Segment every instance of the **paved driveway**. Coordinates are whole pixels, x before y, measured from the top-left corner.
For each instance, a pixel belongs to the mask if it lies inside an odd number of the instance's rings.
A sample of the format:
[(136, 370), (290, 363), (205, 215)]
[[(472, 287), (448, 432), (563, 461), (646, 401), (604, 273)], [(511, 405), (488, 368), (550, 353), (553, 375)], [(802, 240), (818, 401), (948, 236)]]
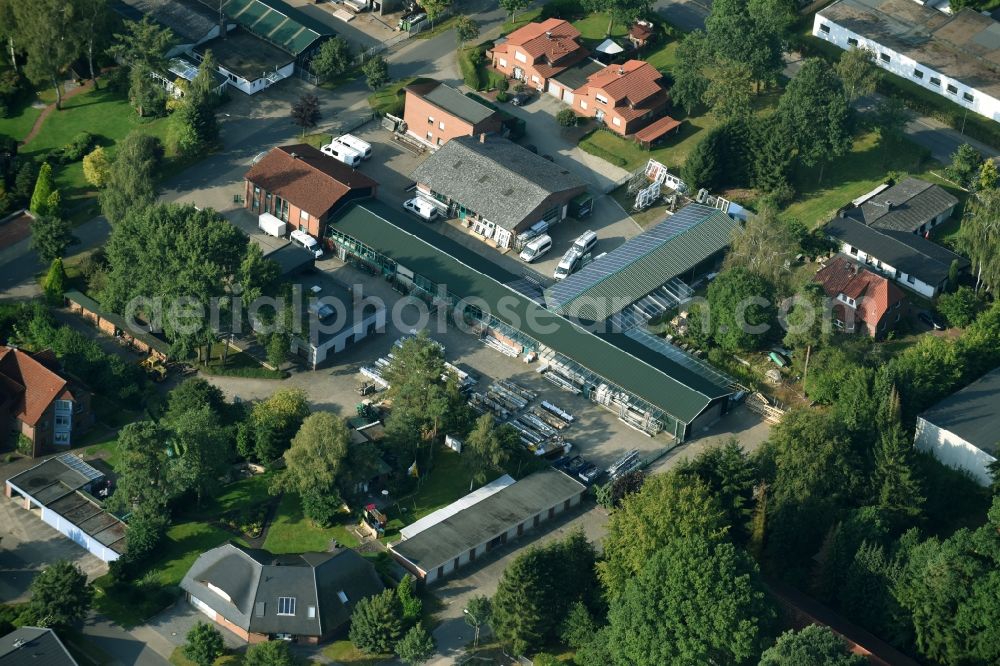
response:
[(40, 571), (50, 564), (63, 560), (74, 562), (93, 580), (107, 572), (107, 565), (99, 559), (42, 521), (37, 510), (31, 511), (25, 510), (21, 504), (5, 497), (0, 497), (0, 569), (0, 602), (7, 603), (25, 601), (30, 583)]
[(692, 31), (698, 29), (705, 30), (705, 21), (711, 9), (711, 0), (657, 0), (653, 5), (654, 10), (658, 12), (667, 22), (685, 31)]

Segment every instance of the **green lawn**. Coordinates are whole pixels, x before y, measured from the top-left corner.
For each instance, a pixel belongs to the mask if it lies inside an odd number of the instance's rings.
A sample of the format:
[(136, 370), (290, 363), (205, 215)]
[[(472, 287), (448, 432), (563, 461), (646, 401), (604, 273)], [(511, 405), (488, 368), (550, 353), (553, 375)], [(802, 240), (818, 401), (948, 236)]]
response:
[(115, 470), (120, 466), (120, 456), (117, 437), (116, 436), (106, 440), (85, 447), (85, 454), (89, 457), (96, 457), (102, 453), (106, 455), (100, 457)]
[(281, 499), (277, 513), (268, 530), (263, 548), (274, 553), (296, 553), (310, 551), (324, 552), (328, 550), (332, 539), (349, 547), (357, 547), (358, 540), (349, 528), (354, 522), (351, 516), (345, 516), (343, 522), (328, 528), (317, 527), (304, 517), (298, 495), (287, 492)]
[(413, 493), (399, 499), (386, 511), (389, 522), (386, 532), (387, 537), (394, 537), (396, 532), (403, 527), (456, 500), (469, 492), (471, 475), (462, 465), (459, 454), (441, 445), (436, 451), (433, 468), (419, 480), (417, 488)]
[[(581, 33), (581, 41), (590, 48), (595, 47), (609, 37), (607, 30), (609, 22), (609, 16), (604, 13), (594, 13), (572, 23)], [(627, 35), (627, 26), (619, 22), (615, 22), (611, 29), (610, 38), (620, 39)]]
[(957, 196), (966, 197), (965, 193), (930, 172), (941, 167), (938, 163), (927, 159), (924, 149), (906, 140), (888, 155), (877, 143), (877, 136), (873, 131), (856, 136), (851, 152), (835, 160), (824, 168), (823, 182), (819, 182), (819, 167), (803, 168), (796, 173), (794, 185), (798, 193), (796, 200), (784, 211), (783, 216), (797, 219), (811, 228), (826, 222), (835, 214), (836, 210), (885, 181), (889, 171), (908, 173), (937, 182)]
[(368, 102), (371, 108), (378, 113), (402, 116), (405, 100), (405, 87), (413, 83), (418, 83), (429, 79), (419, 77), (412, 77), (393, 82), (369, 95)]
[[(685, 117), (678, 132), (662, 140), (659, 146), (651, 150), (646, 150), (637, 143), (606, 130), (597, 130), (586, 136), (578, 143), (581, 149), (602, 158), (627, 170), (634, 170), (645, 164), (651, 158), (660, 161), (676, 174), (691, 152), (701, 139), (705, 130), (711, 129), (719, 124), (718, 119), (710, 112), (702, 115)], [(756, 113), (762, 115), (772, 112), (776, 107), (779, 96), (779, 92), (771, 92), (753, 97), (753, 105)]]
[(676, 40), (672, 40), (667, 43), (656, 50), (651, 52), (642, 58), (660, 72), (670, 72), (676, 67), (677, 61), (677, 51), (679, 42)]
[[(175, 666), (196, 666), (196, 664), (185, 656), (183, 651), (183, 647), (176, 647), (170, 656), (169, 663)], [(213, 666), (238, 666), (243, 662), (239, 655), (225, 655), (218, 658), (213, 662)]]
[[(65, 101), (61, 111), (55, 111), (50, 114), (33, 140), (21, 149), (21, 155), (32, 158), (67, 144), (80, 132), (87, 131), (97, 136), (100, 145), (111, 147), (134, 129), (165, 139), (167, 127), (166, 118), (140, 119), (122, 95), (102, 89), (79, 94)], [(64, 207), (70, 214), (95, 194), (83, 176), (82, 161), (54, 167), (56, 182), (62, 193)], [(0, 132), (4, 132), (4, 123), (12, 119), (0, 120)]]
[(345, 666), (374, 666), (384, 661), (392, 658), (392, 655), (369, 655), (360, 651), (349, 640), (340, 640), (334, 642), (323, 648), (322, 655), (335, 663)]
[(9, 109), (7, 117), (0, 117), (0, 134), (8, 135), (21, 142), (28, 134), (43, 110), (39, 108), (35, 108), (31, 105), (35, 100), (26, 95), (22, 103)]
[(518, 13), (515, 21), (506, 20), (502, 26), (500, 34), (505, 35), (531, 22), (538, 20), (542, 11), (541, 7), (524, 12)]

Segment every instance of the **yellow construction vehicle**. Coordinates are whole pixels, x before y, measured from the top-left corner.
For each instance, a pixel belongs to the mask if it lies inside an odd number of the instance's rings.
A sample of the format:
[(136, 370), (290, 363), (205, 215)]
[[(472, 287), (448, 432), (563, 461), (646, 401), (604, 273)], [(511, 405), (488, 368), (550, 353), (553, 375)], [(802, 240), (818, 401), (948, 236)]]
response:
[(166, 379), (168, 373), (168, 369), (161, 359), (153, 355), (151, 355), (139, 363), (144, 370), (145, 370), (150, 379), (155, 382), (161, 382)]

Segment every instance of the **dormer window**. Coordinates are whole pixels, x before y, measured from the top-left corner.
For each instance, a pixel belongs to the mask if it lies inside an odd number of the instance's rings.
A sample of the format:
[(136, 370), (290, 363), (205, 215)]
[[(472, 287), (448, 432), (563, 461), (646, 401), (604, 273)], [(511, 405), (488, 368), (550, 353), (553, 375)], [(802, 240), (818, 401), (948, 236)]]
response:
[(296, 608), (296, 598), (292, 597), (278, 597), (278, 606), (277, 615), (282, 616), (294, 616)]

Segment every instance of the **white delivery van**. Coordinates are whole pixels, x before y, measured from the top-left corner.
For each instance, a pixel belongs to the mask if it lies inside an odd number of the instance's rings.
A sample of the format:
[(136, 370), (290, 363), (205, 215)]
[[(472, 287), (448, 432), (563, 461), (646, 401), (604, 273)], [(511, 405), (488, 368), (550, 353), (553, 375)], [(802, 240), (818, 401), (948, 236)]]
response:
[(403, 203), (405, 209), (415, 214), (426, 221), (434, 221), (440, 214), (439, 209), (429, 201), (420, 197), (415, 197)]
[(580, 252), (574, 244), (564, 255), (562, 259), (555, 269), (553, 275), (556, 280), (560, 280), (564, 279), (578, 270), (581, 266), (584, 254)]
[(291, 242), (313, 253), (316, 258), (321, 258), (324, 253), (318, 241), (306, 232), (299, 230), (293, 230), (290, 235)]
[(349, 166), (354, 167), (359, 166), (362, 160), (361, 154), (351, 147), (333, 140), (330, 144), (325, 145), (321, 147), (321, 152)]
[(259, 228), (264, 234), (275, 237), (284, 237), (287, 229), (286, 223), (270, 213), (263, 213), (259, 215), (258, 224)]
[(587, 231), (574, 241), (573, 248), (577, 249), (581, 254), (585, 254), (591, 251), (594, 247), (598, 239), (597, 234), (593, 231)]
[(336, 142), (345, 145), (353, 149), (359, 153), (363, 159), (369, 159), (372, 154), (372, 148), (371, 144), (351, 134), (345, 134), (333, 140)]
[(531, 263), (545, 254), (552, 248), (552, 238), (547, 235), (543, 235), (534, 239), (524, 247), (519, 256), (521, 260), (527, 263)]

